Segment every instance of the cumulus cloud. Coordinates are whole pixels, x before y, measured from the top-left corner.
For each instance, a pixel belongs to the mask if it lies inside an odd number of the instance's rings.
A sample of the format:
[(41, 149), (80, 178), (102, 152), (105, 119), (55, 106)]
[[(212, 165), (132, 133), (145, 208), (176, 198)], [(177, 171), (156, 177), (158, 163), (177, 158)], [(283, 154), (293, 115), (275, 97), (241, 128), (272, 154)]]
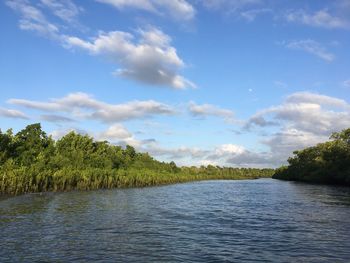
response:
[(106, 140), (112, 140), (119, 139), (117, 140), (131, 138), (132, 136), (132, 135), (123, 125), (118, 123), (111, 126), (104, 132), (98, 137), (103, 138)]
[(213, 154), (208, 158), (212, 159), (217, 160), (221, 158), (226, 157), (230, 155), (240, 155), (246, 151), (247, 150), (243, 147), (238, 145), (232, 144), (224, 144), (215, 148)]
[(43, 111), (62, 112), (71, 113), (74, 117), (84, 119), (91, 119), (109, 123), (124, 121), (134, 119), (146, 118), (157, 115), (171, 115), (175, 113), (175, 110), (171, 107), (165, 104), (151, 100), (145, 101), (133, 101), (122, 104), (109, 104), (95, 99), (90, 95), (83, 93), (71, 93), (65, 97), (58, 99), (52, 99), (51, 101), (47, 102), (34, 101), (21, 99), (12, 99), (8, 100), (8, 103), (32, 109)]
[(302, 149), (316, 144), (328, 140), (328, 135), (317, 134), (310, 132), (300, 130), (293, 128), (283, 127), (280, 131), (275, 133), (267, 139), (262, 140), (262, 143), (268, 146), (273, 157), (269, 160), (277, 166), (284, 162), (292, 155), (293, 151)]
[[(309, 92), (299, 92), (289, 95), (283, 104), (265, 109), (258, 112), (248, 121), (247, 125), (266, 126), (266, 123), (271, 122), (275, 124), (278, 123), (281, 125), (286, 124), (290, 129), (294, 129), (319, 135), (329, 135), (333, 132), (343, 129), (350, 126), (350, 104), (341, 99)], [(256, 119), (262, 120), (258, 123)]]
[(291, 49), (304, 51), (308, 53), (316, 56), (328, 62), (332, 62), (335, 58), (335, 55), (328, 51), (323, 45), (316, 41), (314, 40), (309, 39), (305, 40), (302, 40), (292, 41), (285, 43), (284, 42), (285, 47)]
[(204, 117), (213, 116), (222, 118), (226, 121), (231, 122), (234, 120), (234, 112), (230, 110), (221, 108), (214, 105), (208, 104), (203, 104), (199, 105), (194, 102), (190, 102), (188, 108), (189, 113), (193, 116), (198, 117)]
[(120, 31), (114, 31), (106, 33), (102, 33), (92, 41), (88, 41), (75, 37), (68, 37), (66, 40), (67, 44), (73, 48), (79, 48), (87, 51), (94, 55), (101, 55), (106, 57), (122, 67), (115, 72), (116, 75), (131, 79), (143, 83), (151, 85), (168, 86), (177, 89), (194, 88), (195, 84), (185, 78), (178, 73), (185, 65), (181, 58), (177, 54), (176, 49), (170, 43), (172, 39), (157, 28), (149, 28), (151, 29), (138, 31), (139, 38), (136, 40), (134, 35)]
[(195, 9), (191, 4), (184, 0), (173, 0), (169, 1), (159, 0), (95, 0), (98, 2), (109, 4), (119, 9), (131, 8), (138, 9), (158, 14), (170, 16), (176, 19), (189, 20), (193, 19), (195, 15)]
[(319, 27), (331, 29), (338, 28), (349, 28), (350, 25), (348, 21), (340, 17), (334, 16), (330, 14), (328, 10), (324, 9), (311, 14), (306, 12), (305, 10), (289, 11), (286, 15), (286, 20), (289, 22), (293, 22), (306, 25), (315, 27)]
[(148, 143), (141, 140), (136, 139), (134, 135), (125, 127), (121, 124), (120, 123), (116, 123), (111, 126), (106, 130), (102, 132), (92, 135), (98, 140), (107, 141), (114, 144), (122, 146), (130, 145), (136, 148), (141, 151), (142, 151), (142, 146), (147, 144)]
[(214, 163), (226, 166), (245, 167), (273, 167), (281, 163), (276, 164), (278, 163), (274, 160), (273, 155), (269, 152), (259, 152), (251, 151), (240, 145), (230, 144), (224, 144), (216, 147), (211, 151), (211, 154), (207, 155), (205, 160), (209, 163)]
[(250, 118), (245, 127), (256, 127), (265, 128), (263, 127), (274, 125), (278, 130), (265, 137), (261, 142), (270, 148), (270, 162), (278, 164), (285, 160), (291, 155), (294, 150), (301, 149), (327, 140), (332, 133), (350, 127), (350, 104), (341, 99), (319, 94), (308, 92), (298, 92), (288, 96), (282, 104), (258, 111), (257, 113)]
[(23, 119), (30, 119), (22, 112), (17, 110), (2, 108), (0, 108), (0, 117), (12, 118)]
[(190, 160), (195, 162), (195, 160), (204, 157), (207, 152), (209, 151), (194, 147), (188, 147), (184, 146), (172, 148), (163, 147), (156, 144), (150, 144), (145, 148), (143, 149), (151, 154), (151, 155), (161, 157), (165, 157), (169, 159), (167, 160), (175, 160), (180, 161), (185, 159), (186, 161)]
[[(78, 24), (77, 17), (82, 9), (70, 0), (41, 0), (41, 5), (33, 5), (29, 0), (9, 0), (5, 3), (20, 15), (19, 26), (22, 30), (32, 31), (58, 42), (65, 48), (70, 49), (80, 49), (88, 51), (92, 55), (101, 55), (121, 67), (114, 72), (114, 76), (119, 76), (133, 80), (144, 84), (170, 87), (176, 89), (196, 88), (195, 84), (180, 74), (180, 71), (186, 66), (182, 59), (178, 56), (176, 48), (171, 45), (171, 38), (159, 29), (151, 26), (147, 29), (140, 29), (133, 33), (120, 31), (102, 32), (91, 41), (72, 35), (63, 32), (67, 25)], [(44, 14), (43, 6), (49, 9), (65, 23), (61, 26), (50, 22)], [(175, 1), (159, 1), (159, 5), (174, 6), (180, 8), (181, 4), (186, 4), (181, 0)], [(133, 2), (131, 1), (125, 1), (125, 4)]]

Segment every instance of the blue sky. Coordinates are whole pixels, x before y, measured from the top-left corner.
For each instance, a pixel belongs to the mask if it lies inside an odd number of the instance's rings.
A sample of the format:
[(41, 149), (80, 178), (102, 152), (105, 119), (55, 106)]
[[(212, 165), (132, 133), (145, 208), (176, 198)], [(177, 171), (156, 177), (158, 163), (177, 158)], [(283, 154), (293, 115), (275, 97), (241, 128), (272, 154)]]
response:
[(276, 167), (284, 163), (293, 151), (326, 140), (332, 132), (350, 127), (350, 0), (294, 1), (251, 0), (88, 0), (84, 1), (62, 0), (6, 0), (0, 4), (0, 29), (2, 33), (0, 44), (0, 127), (4, 131), (12, 127), (16, 132), (29, 123), (41, 122), (44, 130), (57, 139), (72, 130), (120, 145), (130, 144), (139, 150), (148, 152), (160, 160), (173, 160), (180, 165), (204, 165), (209, 164), (244, 167)]

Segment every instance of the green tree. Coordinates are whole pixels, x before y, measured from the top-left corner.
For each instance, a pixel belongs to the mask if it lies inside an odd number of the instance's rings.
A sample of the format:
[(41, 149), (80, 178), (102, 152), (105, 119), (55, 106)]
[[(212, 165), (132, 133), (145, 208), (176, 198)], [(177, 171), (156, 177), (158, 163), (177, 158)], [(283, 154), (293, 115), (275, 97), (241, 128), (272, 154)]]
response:
[(17, 133), (14, 138), (14, 151), (13, 155), (14, 155), (18, 163), (22, 165), (27, 166), (33, 163), (36, 159), (39, 154), (49, 145), (50, 141), (45, 132), (42, 131), (40, 123), (29, 125), (24, 129)]

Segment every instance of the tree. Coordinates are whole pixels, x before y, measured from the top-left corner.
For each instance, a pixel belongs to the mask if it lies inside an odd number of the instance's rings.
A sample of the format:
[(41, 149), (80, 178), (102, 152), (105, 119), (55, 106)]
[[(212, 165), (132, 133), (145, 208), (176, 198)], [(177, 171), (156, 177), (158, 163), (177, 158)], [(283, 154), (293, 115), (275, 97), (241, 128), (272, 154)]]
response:
[(350, 185), (350, 128), (337, 133), (333, 133), (330, 137), (331, 141), (318, 144), (318, 145), (294, 152), (294, 156), (288, 159), (289, 166), (277, 169), (273, 177), (277, 179), (294, 180), (319, 183), (336, 184), (343, 184)]
[(34, 162), (38, 155), (49, 145), (50, 141), (45, 132), (42, 131), (40, 123), (29, 125), (24, 129), (17, 133), (14, 138), (14, 153), (17, 162), (23, 165), (29, 165)]
[(12, 131), (11, 129), (6, 132), (7, 133), (2, 133), (1, 128), (0, 131), (0, 165), (1, 165), (8, 160), (11, 156), (12, 152), (13, 136)]

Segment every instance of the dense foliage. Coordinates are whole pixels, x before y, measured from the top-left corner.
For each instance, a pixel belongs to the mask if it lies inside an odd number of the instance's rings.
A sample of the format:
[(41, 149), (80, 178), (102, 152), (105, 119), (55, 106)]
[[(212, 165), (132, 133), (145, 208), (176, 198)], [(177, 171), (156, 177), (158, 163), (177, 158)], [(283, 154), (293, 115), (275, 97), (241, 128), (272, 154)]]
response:
[(133, 147), (127, 145), (125, 149), (119, 146), (112, 145), (105, 141), (94, 141), (91, 137), (70, 132), (56, 142), (42, 130), (40, 124), (32, 124), (16, 134), (9, 130), (5, 133), (0, 132), (0, 194), (18, 194), (30, 192), (78, 190), (85, 190), (103, 188), (126, 187), (137, 187), (166, 184), (196, 180), (219, 179), (243, 179), (265, 177), (271, 177), (273, 171), (271, 169), (227, 168), (214, 166), (200, 167), (177, 167), (174, 162), (166, 163), (155, 160), (147, 153), (137, 153)]
[(330, 137), (331, 141), (319, 144), (313, 147), (310, 147), (299, 151), (295, 151), (293, 157), (288, 159), (289, 165), (277, 169), (273, 177), (277, 179), (292, 180), (318, 183), (329, 184), (341, 184), (350, 186), (350, 128), (338, 133), (335, 133)]

